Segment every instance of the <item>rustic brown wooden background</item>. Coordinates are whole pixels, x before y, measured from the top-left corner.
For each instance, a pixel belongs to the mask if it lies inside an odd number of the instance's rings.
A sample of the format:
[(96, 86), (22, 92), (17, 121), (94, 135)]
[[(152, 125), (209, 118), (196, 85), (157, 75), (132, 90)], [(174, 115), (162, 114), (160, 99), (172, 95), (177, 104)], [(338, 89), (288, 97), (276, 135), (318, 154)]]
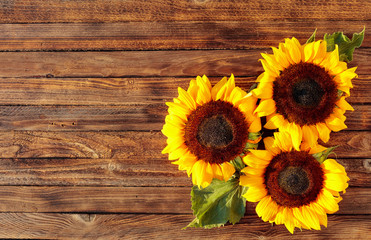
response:
[(179, 230), (193, 219), (190, 207), (190, 194), (191, 181), (161, 154), (166, 138), (160, 133), (167, 108), (164, 103), (177, 96), (177, 85), (186, 88), (190, 79), (196, 75), (207, 74), (215, 82), (224, 76), (234, 73), (240, 86), (247, 90), (263, 68), (258, 61), (261, 52), (270, 51), (269, 46), (275, 46), (286, 37), (296, 36), (303, 44), (316, 27), (318, 36), (342, 30), (350, 35), (366, 26), (366, 34), (370, 33), (371, 5), (370, 0), (329, 0), (307, 1), (294, 0), (230, 1), (194, 0), (74, 0), (5, 0), (0, 3), (0, 238), (77, 239), (142, 239), (146, 238), (167, 239), (259, 239), (274, 237), (282, 239), (370, 239), (371, 227), (371, 136), (370, 132), (371, 74), (371, 38), (366, 37), (362, 47), (355, 52), (355, 60), (349, 66), (358, 66), (359, 78), (355, 80), (349, 101), (356, 110), (346, 114), (348, 129), (338, 133), (332, 133), (328, 146), (341, 145), (336, 150), (338, 161), (345, 166), (350, 178), (350, 186), (340, 205), (340, 211), (329, 217), (328, 228), (321, 231), (297, 231), (293, 236), (282, 226), (272, 226), (261, 221), (254, 213), (254, 205), (248, 203), (247, 214), (237, 225), (210, 230), (197, 229)]

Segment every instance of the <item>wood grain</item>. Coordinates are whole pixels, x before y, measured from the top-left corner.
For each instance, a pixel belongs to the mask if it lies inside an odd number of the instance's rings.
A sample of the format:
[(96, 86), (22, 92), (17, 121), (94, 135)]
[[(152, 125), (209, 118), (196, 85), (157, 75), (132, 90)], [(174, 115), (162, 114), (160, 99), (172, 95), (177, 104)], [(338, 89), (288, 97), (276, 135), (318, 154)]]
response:
[[(154, 159), (159, 159), (165, 157), (161, 153), (162, 149), (166, 146), (166, 137), (160, 132), (139, 132), (135, 131), (123, 132), (63, 132), (21, 131), (8, 131), (4, 132), (0, 132), (0, 158), (91, 158), (114, 159), (125, 159), (135, 157)], [(368, 158), (371, 154), (371, 133), (366, 131), (343, 131), (335, 133), (331, 133), (331, 141), (324, 145), (329, 146), (340, 146), (335, 150), (337, 158)]]
[[(322, 39), (324, 34), (341, 31), (351, 37), (354, 32), (360, 32), (365, 25), (367, 29), (371, 21), (333, 21), (330, 26), (328, 21), (322, 20), (298, 22), (292, 21), (268, 21), (264, 20), (248, 24), (244, 21), (180, 22), (140, 22), (134, 23), (130, 22), (120, 23), (81, 23), (33, 24), (0, 24), (0, 51), (43, 51), (98, 50), (134, 50), (141, 49), (145, 50), (194, 49), (238, 49), (267, 48), (278, 45), (284, 38), (297, 37), (301, 43), (305, 43), (314, 30), (317, 29), (317, 38)], [(371, 47), (371, 40), (366, 37), (361, 47)]]
[[(109, 131), (140, 130), (138, 131), (161, 130), (166, 116), (168, 107), (163, 103), (161, 104), (131, 104), (120, 106), (30, 106), (2, 106), (0, 109), (0, 130), (30, 130), (53, 131), (96, 131), (100, 130)], [(367, 130), (371, 129), (371, 109), (369, 105), (353, 105), (355, 112), (346, 112), (346, 124), (349, 130)]]
[(174, 2), (170, 0), (152, 0), (150, 4), (144, 0), (135, 1), (131, 0), (127, 1), (111, 0), (108, 5), (105, 0), (98, 0), (86, 1), (82, 0), (72, 1), (66, 1), (54, 0), (46, 2), (42, 0), (12, 0), (3, 2), (0, 11), (0, 18), (2, 23), (17, 23), (44, 22), (48, 23), (57, 22), (116, 22), (129, 21), (133, 22), (152, 21), (210, 21), (241, 20), (251, 22), (264, 20), (268, 20), (272, 21), (285, 19), (290, 20), (301, 21), (311, 19), (317, 20), (322, 19), (330, 21), (339, 19), (346, 20), (363, 20), (369, 18), (370, 1), (364, 0), (337, 1), (333, 0), (329, 1), (313, 2), (294, 1), (286, 2), (287, 1), (278, 2), (274, 0), (267, 0), (256, 2), (239, 0), (235, 1), (211, 1), (195, 0), (189, 1), (183, 0)]
[[(134, 157), (126, 159), (68, 159), (64, 158), (52, 159), (1, 159), (0, 164), (0, 185), (5, 186), (21, 186), (26, 183), (30, 186), (115, 186), (167, 187), (178, 187), (185, 186), (190, 188), (192, 184), (185, 171), (179, 171), (177, 166), (172, 164), (164, 156), (160, 159), (148, 158)], [(347, 174), (350, 179), (349, 186), (366, 187), (370, 187), (371, 183), (371, 159), (335, 159), (345, 167)], [(334, 158), (334, 155), (329, 156)]]
[(332, 239), (369, 239), (364, 233), (371, 230), (370, 225), (371, 215), (358, 215), (354, 216), (340, 215), (332, 215), (328, 216), (328, 227), (318, 231), (301, 230), (296, 229), (295, 235), (290, 234), (283, 225), (273, 226), (269, 223), (265, 223), (255, 215), (249, 216), (245, 216), (237, 225), (229, 225), (216, 229), (209, 230), (203, 229), (195, 229), (179, 230), (193, 220), (192, 215), (177, 215), (127, 214), (67, 214), (45, 213), (0, 213), (0, 238), (10, 238), (65, 239), (180, 239), (187, 239), (191, 237), (194, 239), (220, 239), (221, 237), (243, 239), (269, 239), (278, 238), (290, 240), (305, 239), (313, 240)]
[[(178, 97), (178, 86), (187, 89), (191, 79), (197, 76), (187, 78), (171, 77), (137, 78), (0, 78), (0, 105), (106, 105), (152, 104), (164, 103), (164, 101), (172, 101), (174, 97)], [(354, 88), (351, 91), (351, 96), (346, 100), (353, 104), (371, 104), (371, 76), (367, 75), (362, 75), (352, 80)], [(255, 82), (256, 76), (252, 77), (235, 77), (236, 85), (247, 92)], [(219, 77), (209, 77), (213, 86), (222, 78)]]
[[(190, 187), (75, 187), (65, 186), (61, 187), (51, 186), (2, 186), (0, 189), (0, 212), (51, 212), (55, 213), (60, 212), (109, 213), (146, 213), (150, 214), (154, 213), (161, 214), (192, 214), (191, 205)], [(346, 194), (342, 194), (343, 200), (339, 203), (340, 209), (336, 214), (371, 214), (371, 200), (369, 197), (371, 193), (371, 188), (348, 188)], [(246, 212), (249, 214), (255, 214), (255, 209), (256, 203), (247, 203)]]
[[(7, 68), (0, 68), (0, 77), (109, 77), (129, 77), (140, 76), (144, 77), (149, 76), (165, 77), (172, 76), (183, 77), (192, 77), (205, 74), (208, 76), (228, 76), (232, 73), (236, 76), (255, 76), (263, 71), (261, 64), (258, 60), (261, 52), (265, 52), (265, 50), (254, 50), (229, 50), (207, 51), (200, 50), (188, 51), (122, 51), (110, 52), (0, 52), (0, 65)], [(367, 48), (363, 48), (360, 50), (356, 50), (354, 56), (354, 61), (348, 66), (358, 66), (357, 74), (361, 75), (368, 74), (371, 72), (371, 67), (368, 63), (368, 59), (371, 54), (371, 49)], [(272, 51), (267, 49), (268, 53)]]

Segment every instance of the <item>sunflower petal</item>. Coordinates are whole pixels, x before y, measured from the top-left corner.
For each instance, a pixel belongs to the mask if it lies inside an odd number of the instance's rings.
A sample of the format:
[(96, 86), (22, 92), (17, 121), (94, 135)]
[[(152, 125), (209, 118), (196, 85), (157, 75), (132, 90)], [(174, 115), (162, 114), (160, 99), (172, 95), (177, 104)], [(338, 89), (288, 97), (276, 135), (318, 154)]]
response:
[(245, 194), (243, 196), (247, 201), (252, 202), (257, 202), (259, 201), (267, 195), (267, 190), (265, 188), (259, 187), (249, 187), (249, 188)]
[(222, 171), (223, 173), (224, 181), (230, 180), (228, 179), (235, 173), (235, 169), (232, 164), (231, 164), (228, 162), (224, 162), (221, 166)]
[(279, 147), (275, 145), (274, 144), (274, 138), (272, 137), (266, 137), (268, 138), (264, 138), (263, 141), (265, 146), (265, 150), (266, 148), (271, 154), (275, 156), (276, 155), (277, 155), (282, 152), (281, 151)]
[(347, 128), (347, 127), (342, 120), (338, 118), (333, 115), (332, 115), (327, 119), (325, 120), (326, 122), (327, 127), (333, 131), (335, 131), (336, 132)]
[(322, 206), (326, 213), (333, 213), (338, 211), (339, 209), (339, 207), (333, 196), (328, 190), (324, 189), (322, 189), (317, 199), (319, 205), (320, 204)]
[(317, 122), (316, 127), (318, 131), (319, 138), (324, 142), (328, 142), (330, 133), (331, 132), (330, 130), (325, 123), (318, 123)]
[(266, 100), (262, 100), (254, 112), (255, 113), (257, 113), (259, 117), (266, 116), (271, 114), (275, 112), (276, 110), (276, 105), (274, 100), (272, 99), (268, 99)]
[(267, 118), (267, 122), (264, 126), (265, 128), (270, 129), (274, 129), (278, 128), (283, 125), (284, 125), (284, 117), (282, 115), (278, 114), (274, 114), (268, 117)]
[(303, 141), (309, 142), (307, 143), (311, 146), (315, 146), (317, 144), (318, 138), (318, 132), (315, 126), (309, 125), (304, 125), (303, 127), (302, 125)]
[(354, 111), (354, 108), (346, 101), (344, 96), (340, 98), (336, 103), (337, 106), (343, 110), (349, 110)]

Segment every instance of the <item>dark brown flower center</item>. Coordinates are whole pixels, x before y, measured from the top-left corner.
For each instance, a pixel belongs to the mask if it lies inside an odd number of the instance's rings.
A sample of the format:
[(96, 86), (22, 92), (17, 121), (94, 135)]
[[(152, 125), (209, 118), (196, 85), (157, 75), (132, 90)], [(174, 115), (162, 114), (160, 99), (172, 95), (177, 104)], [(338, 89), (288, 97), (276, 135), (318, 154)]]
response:
[(200, 159), (201, 159), (210, 163), (221, 163), (230, 161), (243, 152), (248, 139), (248, 125), (242, 112), (230, 103), (222, 101), (212, 101), (196, 108), (189, 116), (185, 128), (185, 143), (191, 152)]
[(321, 101), (324, 94), (324, 92), (320, 85), (314, 80), (309, 78), (305, 78), (293, 84), (292, 92), (292, 96), (295, 102), (300, 106), (310, 108), (318, 106), (318, 105)]
[(274, 157), (266, 169), (265, 176), (265, 184), (268, 191), (274, 201), (281, 206), (294, 207), (298, 207), (309, 204), (310, 202), (315, 201), (323, 186), (324, 176), (323, 170), (317, 160), (311, 155), (306, 152), (293, 151), (289, 152), (282, 152)]
[(328, 118), (333, 111), (337, 97), (337, 87), (333, 79), (325, 69), (317, 65), (310, 63), (301, 62), (290, 66), (282, 71), (279, 77), (278, 76), (274, 82), (273, 91), (273, 98), (276, 102), (277, 112), (284, 116), (289, 122), (294, 122), (302, 126), (315, 124), (321, 122)]
[(198, 138), (199, 143), (205, 147), (214, 148), (222, 148), (226, 146), (233, 141), (233, 130), (230, 122), (222, 115), (215, 115), (208, 118), (204, 119), (200, 125), (198, 129), (197, 140)]
[(293, 167), (289, 166), (279, 173), (278, 181), (280, 186), (287, 192), (291, 194), (302, 194), (304, 193), (308, 190), (309, 186), (309, 180), (308, 175), (305, 170), (304, 170), (300, 167)]

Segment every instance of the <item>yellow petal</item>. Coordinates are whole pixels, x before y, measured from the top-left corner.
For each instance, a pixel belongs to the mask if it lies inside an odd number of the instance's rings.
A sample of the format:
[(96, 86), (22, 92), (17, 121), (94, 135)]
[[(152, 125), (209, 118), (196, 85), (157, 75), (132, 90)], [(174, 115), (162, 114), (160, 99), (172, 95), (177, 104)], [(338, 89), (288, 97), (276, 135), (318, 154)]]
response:
[(218, 164), (211, 164), (211, 166), (213, 170), (214, 179), (215, 178), (216, 178), (220, 180), (224, 180), (223, 173), (220, 165)]
[(281, 151), (279, 147), (275, 145), (274, 144), (274, 138), (272, 137), (267, 137), (263, 139), (264, 145), (265, 145), (265, 149), (266, 149), (275, 156), (276, 155), (277, 155), (282, 152)]
[(285, 120), (283, 116), (279, 114), (274, 114), (268, 117), (267, 118), (267, 122), (264, 127), (268, 129), (274, 129), (278, 128), (284, 124), (284, 120)]
[(290, 64), (288, 60), (286, 55), (280, 50), (274, 47), (272, 47), (272, 48), (274, 55), (274, 56), (279, 64), (283, 67), (281, 68), (287, 68)]
[(302, 125), (303, 141), (308, 142), (309, 145), (311, 146), (315, 146), (317, 144), (318, 138), (318, 132), (314, 125), (305, 125), (303, 127)]
[(263, 99), (271, 99), (273, 96), (273, 86), (272, 82), (261, 82), (263, 83), (259, 83), (258, 87), (256, 89), (252, 90), (252, 93), (255, 97)]
[(304, 61), (306, 62), (310, 62), (312, 59), (315, 53), (313, 50), (315, 42), (311, 42), (313, 43), (306, 44), (304, 47)]
[(284, 132), (275, 132), (274, 135), (275, 140), (274, 145), (278, 146), (280, 149), (287, 152), (292, 150), (293, 146), (292, 140), (290, 135), (288, 132), (282, 131)]
[(321, 230), (319, 220), (317, 215), (309, 206), (305, 205), (301, 207), (302, 214), (305, 219), (307, 224), (312, 228), (316, 230)]
[(199, 88), (198, 94), (197, 95), (196, 102), (200, 105), (204, 104), (208, 102), (212, 99), (211, 97), (211, 93), (210, 82), (207, 80), (206, 82), (205, 79), (200, 77), (201, 76), (197, 76), (196, 81)]
[(249, 175), (261, 176), (260, 177), (264, 175), (265, 171), (265, 168), (256, 168), (250, 167), (246, 167), (242, 169), (241, 172), (245, 173), (246, 175), (250, 174)]
[(354, 108), (346, 101), (344, 96), (340, 98), (336, 103), (336, 105), (340, 108), (344, 110), (349, 110), (354, 111)]
[(347, 182), (348, 180), (347, 176), (343, 174), (331, 173), (326, 173), (324, 183), (326, 188), (336, 191), (340, 192), (345, 190), (348, 186)]
[[(243, 159), (242, 159), (245, 164), (254, 168), (264, 168), (269, 165), (270, 160), (266, 160), (259, 158), (254, 155), (250, 153), (245, 156), (244, 155)], [(260, 150), (258, 151), (262, 151), (264, 150)]]
[(260, 176), (248, 175), (243, 175), (241, 176), (240, 177), (240, 185), (244, 186), (248, 186), (248, 187), (252, 186), (255, 187), (259, 187), (264, 188), (264, 178)]
[(267, 190), (265, 188), (257, 187), (250, 187), (247, 191), (243, 196), (247, 201), (252, 202), (257, 202), (261, 200), (261, 199), (267, 195)]
[(328, 142), (330, 133), (331, 132), (330, 130), (325, 123), (318, 123), (317, 122), (316, 127), (318, 131), (319, 138), (324, 142)]
[(206, 188), (211, 182), (213, 178), (213, 171), (211, 166), (210, 163), (206, 163), (205, 161), (203, 171), (203, 179), (201, 183), (201, 186), (204, 188)]
[(294, 208), (293, 209), (293, 214), (295, 218), (299, 221), (303, 228), (311, 230), (311, 228), (304, 217), (301, 209), (297, 207), (296, 207)]
[(326, 213), (333, 213), (339, 210), (339, 207), (337, 203), (332, 195), (328, 190), (324, 189), (322, 189), (317, 199), (318, 204), (321, 206), (322, 206)]
[(317, 65), (320, 65), (322, 62), (327, 53), (327, 45), (326, 41), (321, 41), (319, 46), (318, 47), (317, 53), (313, 60), (313, 63)]
[[(291, 208), (285, 207), (284, 207), (283, 211), (284, 223), (289, 232), (292, 234), (294, 233), (295, 226), (294, 221), (294, 216)], [(299, 225), (298, 227), (300, 227)]]
[(227, 79), (229, 78), (225, 77), (223, 78), (213, 87), (211, 91), (212, 97), (212, 98), (215, 102), (217, 100), (216, 98), (217, 94), (220, 90), (226, 83), (229, 80)]
[(260, 59), (259, 60), (261, 63), (266, 73), (268, 73), (270, 76), (275, 77), (279, 76), (279, 71), (275, 68), (274, 67), (274, 66), (269, 65), (266, 60)]
[[(264, 199), (261, 200), (258, 204), (256, 208), (256, 213), (257, 211), (258, 216), (261, 216), (262, 220), (267, 222), (268, 221), (272, 222), (275, 218), (279, 207), (275, 201), (271, 199), (270, 195), (270, 200), (268, 200), (266, 205), (262, 204), (260, 206), (260, 204)], [(267, 198), (266, 196), (265, 200)]]
[(266, 60), (267, 64), (269, 64), (271, 66), (276, 68), (277, 70), (282, 71), (283, 69), (283, 68), (276, 60), (274, 56), (274, 55), (269, 54), (261, 53), (261, 56)]
[(292, 146), (293, 146), (295, 150), (300, 151), (300, 146), (302, 139), (302, 131), (301, 127), (292, 122), (293, 123), (289, 123), (285, 129), (289, 134), (290, 132), (292, 142)]
[(266, 100), (262, 100), (254, 112), (255, 113), (257, 113), (259, 117), (266, 116), (271, 114), (275, 112), (276, 111), (276, 107), (275, 102), (273, 99), (268, 99)]
[(290, 56), (294, 63), (299, 63), (302, 59), (300, 45), (299, 43), (299, 47), (297, 43), (298, 43), (296, 38), (292, 38), (291, 40), (289, 39), (285, 39), (285, 43), (289, 52)]
[(332, 115), (327, 119), (325, 120), (326, 122), (327, 127), (333, 131), (335, 131), (336, 132), (347, 128), (347, 127), (342, 120), (338, 118), (333, 115)]
[(196, 109), (196, 103), (192, 97), (184, 90), (182, 88), (178, 87), (178, 91), (179, 95), (178, 99), (182, 101), (189, 109), (194, 110)]
[(261, 159), (263, 159), (267, 161), (270, 161), (273, 157), (273, 156), (269, 151), (265, 150), (256, 150), (250, 149), (249, 151), (255, 156)]
[(223, 172), (223, 176), (225, 181), (228, 181), (230, 178), (235, 172), (235, 168), (228, 162), (224, 162), (221, 166), (222, 172)]
[(253, 117), (253, 121), (250, 124), (248, 130), (248, 132), (258, 132), (260, 131), (262, 127), (261, 123), (261, 119), (258, 117)]
[(336, 173), (342, 173), (346, 174), (345, 168), (340, 164), (335, 161), (337, 160), (332, 159), (328, 159), (321, 164), (321, 165), (327, 172)]

